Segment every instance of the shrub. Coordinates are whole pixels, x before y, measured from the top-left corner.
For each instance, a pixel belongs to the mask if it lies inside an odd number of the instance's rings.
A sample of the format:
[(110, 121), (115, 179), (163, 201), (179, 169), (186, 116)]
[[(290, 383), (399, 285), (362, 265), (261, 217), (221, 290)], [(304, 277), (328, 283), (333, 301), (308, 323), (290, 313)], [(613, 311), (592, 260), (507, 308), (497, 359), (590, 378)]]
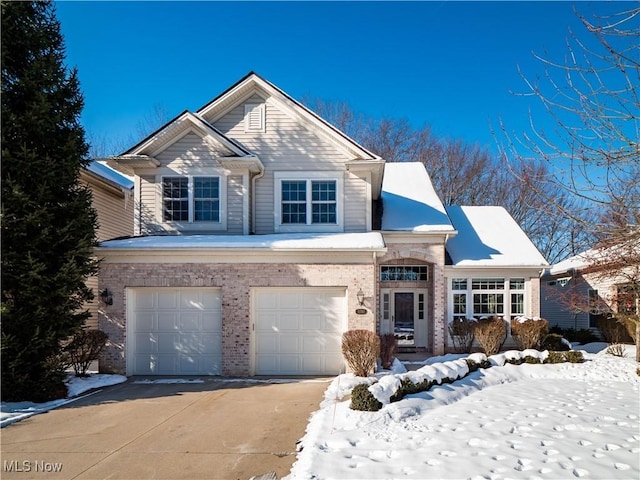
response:
[(82, 330), (75, 334), (63, 349), (63, 357), (69, 365), (73, 366), (74, 370), (76, 376), (81, 377), (87, 376), (87, 371), (91, 363), (99, 358), (101, 352), (105, 346), (109, 336), (105, 332), (98, 330)]
[(529, 319), (523, 321), (517, 319), (511, 322), (511, 333), (517, 345), (520, 350), (533, 349), (539, 349), (549, 329), (547, 320), (541, 319), (537, 320)]
[(559, 351), (566, 351), (571, 349), (563, 340), (562, 334), (554, 333), (549, 333), (545, 338), (542, 344), (541, 348), (542, 350)]
[(558, 334), (566, 339), (571, 342), (576, 342), (584, 345), (585, 344), (599, 341), (599, 338), (589, 329), (578, 329), (578, 330), (571, 328), (564, 329), (558, 326), (550, 327), (550, 334)]
[(610, 345), (606, 348), (606, 353), (617, 357), (625, 357), (626, 355), (625, 351), (625, 347), (623, 344), (615, 343)]
[(611, 344), (622, 343), (632, 343), (632, 340), (624, 324), (612, 317), (603, 317), (598, 318), (598, 328), (605, 339), (606, 342)]
[(528, 355), (523, 358), (523, 363), (532, 364), (540, 364), (541, 362), (541, 360), (539, 358)]
[(365, 411), (379, 411), (382, 407), (382, 403), (378, 401), (368, 389), (368, 384), (359, 384), (354, 387), (351, 394), (351, 403), (350, 407), (352, 410)]
[(397, 350), (397, 342), (394, 334), (389, 333), (387, 334), (380, 335), (380, 354), (381, 364), (382, 368), (386, 369), (390, 369), (394, 361)]
[(519, 358), (507, 358), (509, 359), (505, 359), (505, 363), (511, 364), (514, 365), (520, 365), (523, 363), (523, 359)]
[(474, 330), (475, 320), (456, 318), (447, 326), (453, 343), (454, 350), (459, 353), (470, 353), (474, 338)]
[(562, 363), (566, 361), (566, 352), (560, 351), (549, 351), (549, 354), (545, 361), (545, 363), (551, 364)]
[(636, 328), (638, 320), (636, 316), (628, 315), (621, 316), (617, 317), (617, 321), (624, 327), (629, 337), (632, 341), (632, 343), (637, 344), (636, 333)]
[(374, 371), (377, 359), (380, 353), (380, 339), (376, 333), (369, 330), (351, 330), (344, 333), (342, 339), (342, 353), (348, 365), (356, 376), (365, 377)]
[(584, 359), (583, 355), (581, 351), (577, 351), (571, 350), (566, 352), (565, 351), (565, 355), (566, 361), (567, 361), (571, 363), (583, 363)]
[(483, 360), (482, 362), (478, 363), (474, 361), (467, 358), (465, 360), (469, 368), (469, 373), (476, 371), (480, 368), (489, 368), (491, 367), (491, 363), (487, 360)]
[(474, 335), (486, 355), (489, 356), (496, 354), (500, 349), (506, 338), (507, 331), (505, 322), (502, 319), (495, 317), (487, 319), (482, 319), (476, 322), (474, 326)]

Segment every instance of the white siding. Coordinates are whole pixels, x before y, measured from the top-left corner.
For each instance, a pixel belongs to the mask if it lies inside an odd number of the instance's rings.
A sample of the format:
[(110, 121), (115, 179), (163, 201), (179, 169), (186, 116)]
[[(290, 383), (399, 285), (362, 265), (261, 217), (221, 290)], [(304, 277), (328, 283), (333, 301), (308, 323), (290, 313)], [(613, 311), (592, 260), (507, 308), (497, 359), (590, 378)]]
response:
[(161, 167), (165, 166), (174, 169), (177, 173), (182, 173), (192, 168), (220, 167), (220, 163), (216, 159), (222, 156), (228, 155), (227, 150), (220, 148), (216, 148), (203, 140), (200, 136), (192, 132), (185, 135), (160, 153), (155, 158), (161, 163)]
[(136, 206), (136, 213), (140, 226), (140, 234), (144, 235), (162, 232), (163, 230), (156, 218), (156, 204), (159, 186), (155, 182), (155, 175), (140, 175), (140, 205)]
[[(98, 241), (103, 241), (122, 236), (129, 236), (134, 234), (133, 220), (134, 216), (134, 202), (132, 192), (125, 193), (106, 186), (89, 178), (88, 183), (92, 191), (92, 205), (98, 216), (98, 228), (96, 233)], [(99, 305), (98, 276), (88, 277), (86, 284), (93, 292), (95, 297), (93, 301), (87, 302), (84, 307), (90, 311), (91, 317), (85, 321), (86, 328), (97, 329), (98, 323), (97, 317)]]
[(363, 232), (367, 230), (367, 215), (371, 213), (367, 206), (367, 184), (365, 180), (353, 174), (349, 173), (345, 178), (344, 189), (345, 205), (344, 212), (345, 232)]
[[(344, 163), (352, 158), (346, 156), (328, 141), (310, 131), (270, 102), (257, 95), (253, 95), (242, 104), (238, 105), (215, 122), (215, 126), (226, 135), (235, 139), (258, 155), (265, 167), (265, 175), (256, 182), (256, 210), (255, 233), (266, 234), (274, 232), (274, 171), (334, 171), (343, 174), (346, 170)], [(362, 196), (366, 194), (366, 180), (349, 175), (349, 194), (345, 188), (344, 202), (344, 211), (349, 213), (345, 217), (345, 231), (362, 231), (366, 229), (366, 216), (367, 208)], [(265, 132), (245, 132), (244, 111), (244, 104), (265, 103)]]
[(239, 235), (243, 234), (243, 176), (228, 176), (227, 201), (227, 233)]

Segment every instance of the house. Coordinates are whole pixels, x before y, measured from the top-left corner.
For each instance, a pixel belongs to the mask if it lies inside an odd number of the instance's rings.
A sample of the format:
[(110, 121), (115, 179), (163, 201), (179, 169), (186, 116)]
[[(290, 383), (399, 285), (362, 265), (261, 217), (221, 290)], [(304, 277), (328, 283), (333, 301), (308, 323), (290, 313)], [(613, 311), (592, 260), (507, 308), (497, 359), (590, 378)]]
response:
[[(98, 226), (96, 236), (99, 242), (114, 238), (133, 234), (133, 182), (128, 178), (108, 167), (96, 161), (92, 161), (86, 168), (81, 170), (80, 181), (91, 189), (92, 195), (92, 205), (96, 212), (98, 220)], [(85, 304), (91, 313), (91, 317), (85, 323), (86, 327), (92, 329), (98, 328), (98, 311), (99, 305), (98, 276), (88, 277), (87, 284), (94, 292), (94, 300)]]
[[(266, 375), (334, 375), (344, 370), (340, 335), (349, 329), (366, 329), (383, 333), (394, 332), (403, 346), (440, 355), (448, 349), (447, 322), (460, 313), (462, 278), (467, 279), (466, 311), (538, 314), (539, 271), (547, 264), (504, 209), (445, 209), (422, 163), (389, 163), (345, 135), (271, 83), (252, 72), (196, 112), (185, 111), (126, 152), (110, 160), (108, 164), (134, 177), (134, 237), (103, 242), (96, 252), (103, 259), (99, 286), (114, 298), (100, 316), (100, 328), (109, 334), (110, 344), (101, 357), (100, 370), (135, 375), (205, 374), (231, 376)], [(515, 243), (494, 242), (498, 228)], [(472, 252), (464, 250), (467, 241), (474, 241)], [(536, 258), (513, 253), (520, 248)], [(461, 233), (466, 240), (452, 244)]]
[[(640, 266), (631, 261), (619, 269), (613, 269), (616, 273), (603, 273), (593, 266), (606, 260), (611, 255), (606, 251), (594, 248), (568, 258), (545, 270), (541, 280), (541, 315), (548, 320), (550, 325), (566, 329), (589, 329), (598, 334), (599, 320), (615, 312), (637, 314), (638, 310), (637, 282), (640, 277)], [(637, 252), (633, 255), (629, 255), (625, 258), (638, 257)]]

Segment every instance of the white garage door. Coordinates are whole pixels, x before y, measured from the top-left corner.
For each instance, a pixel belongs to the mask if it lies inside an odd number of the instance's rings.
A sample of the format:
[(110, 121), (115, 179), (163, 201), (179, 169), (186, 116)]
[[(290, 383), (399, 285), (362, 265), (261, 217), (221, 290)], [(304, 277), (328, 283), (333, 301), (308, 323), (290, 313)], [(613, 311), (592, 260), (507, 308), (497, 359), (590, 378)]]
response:
[(213, 288), (137, 288), (128, 290), (128, 310), (127, 373), (135, 375), (221, 375), (221, 290)]
[(253, 307), (255, 327), (254, 335), (255, 355), (255, 374), (260, 375), (335, 375), (344, 370), (344, 363), (341, 352), (341, 336), (346, 326), (346, 310), (345, 289), (303, 288), (267, 288), (253, 290)]

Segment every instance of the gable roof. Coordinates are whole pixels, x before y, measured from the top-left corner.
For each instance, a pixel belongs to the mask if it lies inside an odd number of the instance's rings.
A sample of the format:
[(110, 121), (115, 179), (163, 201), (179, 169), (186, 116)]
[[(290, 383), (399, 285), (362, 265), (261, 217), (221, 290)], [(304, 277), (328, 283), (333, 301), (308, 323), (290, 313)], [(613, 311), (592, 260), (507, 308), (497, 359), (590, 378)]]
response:
[(381, 157), (371, 152), (365, 148), (279, 88), (256, 73), (252, 71), (245, 76), (225, 91), (197, 110), (197, 114), (204, 118), (208, 118), (213, 123), (237, 105), (256, 93), (262, 97), (275, 99), (286, 112), (308, 128), (324, 137), (344, 150), (348, 151), (356, 159), (374, 160), (381, 161)]
[(122, 156), (135, 155), (152, 155), (166, 144), (174, 140), (179, 132), (185, 131), (191, 127), (195, 128), (221, 146), (229, 152), (229, 156), (236, 156), (240, 157), (253, 155), (250, 151), (234, 140), (228, 137), (200, 116), (186, 110), (149, 135), (140, 142), (122, 154)]
[(423, 164), (418, 162), (385, 163), (382, 187), (382, 223), (381, 230), (386, 231), (404, 231), (428, 233), (456, 233), (454, 228)]
[(499, 206), (447, 206), (446, 210), (458, 233), (456, 237), (449, 239), (446, 248), (454, 267), (546, 267), (548, 263), (518, 224), (504, 208)]

